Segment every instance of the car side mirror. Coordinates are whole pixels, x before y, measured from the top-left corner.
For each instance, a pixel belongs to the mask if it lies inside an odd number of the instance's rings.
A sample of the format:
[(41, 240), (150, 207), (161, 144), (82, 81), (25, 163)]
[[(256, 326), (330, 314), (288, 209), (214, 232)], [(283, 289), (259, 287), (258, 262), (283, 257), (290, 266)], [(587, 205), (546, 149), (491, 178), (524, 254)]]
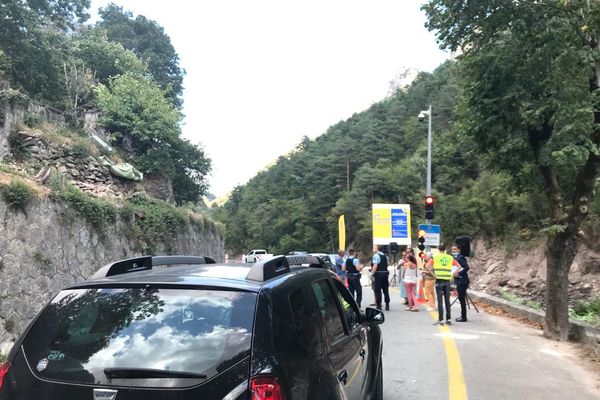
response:
[(365, 321), (369, 324), (380, 324), (384, 323), (385, 319), (384, 313), (382, 311), (372, 307), (367, 307), (365, 311)]

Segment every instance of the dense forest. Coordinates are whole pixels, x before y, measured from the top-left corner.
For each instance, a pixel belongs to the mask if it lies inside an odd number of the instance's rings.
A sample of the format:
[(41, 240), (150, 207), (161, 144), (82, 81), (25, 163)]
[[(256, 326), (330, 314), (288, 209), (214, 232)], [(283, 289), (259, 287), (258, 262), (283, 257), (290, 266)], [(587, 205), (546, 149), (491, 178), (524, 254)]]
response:
[(178, 204), (198, 201), (207, 188), (206, 177), (210, 170), (210, 162), (201, 147), (181, 137), (181, 110), (184, 72), (179, 65), (179, 58), (168, 36), (159, 24), (140, 15), (136, 17), (112, 3), (100, 11), (100, 19), (94, 24), (87, 24), (90, 1), (8, 0), (0, 3), (0, 103), (14, 102), (27, 103), (32, 102), (63, 114), (73, 131), (83, 134), (83, 116), (87, 111), (96, 110), (101, 113), (101, 123), (111, 135), (112, 144), (122, 150), (121, 155), (147, 175), (162, 177), (172, 184), (175, 199)]
[(368, 255), (372, 241), (371, 203), (409, 203), (412, 210), (413, 239), (417, 224), (424, 223), (423, 199), (425, 195), (427, 142), (427, 120), (420, 124), (416, 116), (431, 104), (433, 112), (432, 187), (437, 200), (434, 222), (442, 225), (443, 235), (447, 242), (459, 234), (500, 236), (513, 234), (529, 236), (542, 225), (539, 204), (543, 202), (543, 191), (539, 181), (523, 172), (515, 175), (495, 171), (457, 122), (457, 101), (461, 95), (456, 62), (447, 62), (432, 73), (421, 73), (412, 84), (366, 110), (330, 127), (326, 133), (313, 140), (306, 138), (289, 154), (279, 157), (276, 163), (233, 191), (229, 201), (215, 212), (227, 224), (226, 246), (234, 255), (254, 247), (265, 247), (276, 253), (285, 253), (291, 250), (336, 252), (338, 215), (346, 215), (347, 242)]

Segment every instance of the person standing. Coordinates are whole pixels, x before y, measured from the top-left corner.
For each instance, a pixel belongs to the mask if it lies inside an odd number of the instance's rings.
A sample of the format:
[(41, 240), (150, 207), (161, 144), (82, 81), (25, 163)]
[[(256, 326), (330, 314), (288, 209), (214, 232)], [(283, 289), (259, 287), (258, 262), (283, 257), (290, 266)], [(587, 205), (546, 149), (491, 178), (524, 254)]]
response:
[(408, 298), (408, 305), (406, 310), (411, 311), (419, 311), (417, 307), (417, 301), (416, 297), (415, 290), (419, 277), (418, 269), (416, 263), (416, 258), (408, 252), (405, 258), (404, 267), (402, 275), (404, 284)]
[(382, 252), (382, 248), (379, 246), (373, 246), (373, 254), (371, 271), (375, 278), (374, 285), (375, 291), (376, 308), (381, 310), (382, 304), (382, 291), (385, 302), (385, 311), (389, 310), (390, 297), (389, 294), (389, 281), (388, 260), (386, 255)]
[(461, 252), (461, 248), (459, 244), (454, 244), (451, 251), (454, 258), (457, 261), (461, 268), (455, 271), (453, 275), (456, 285), (458, 297), (461, 308), (461, 316), (455, 320), (458, 322), (467, 322), (467, 306), (466, 302), (467, 290), (470, 283), (469, 276), (468, 277), (469, 266), (466, 257)]
[(425, 267), (422, 273), (423, 279), (424, 294), (426, 298), (427, 304), (428, 306), (427, 311), (435, 311), (435, 286), (436, 280), (433, 268), (429, 268)]
[(452, 256), (445, 253), (445, 247), (442, 243), (438, 248), (439, 252), (430, 259), (427, 264), (427, 268), (434, 273), (436, 280), (435, 286), (438, 303), (438, 320), (437, 324), (444, 325), (444, 305), (446, 310), (446, 319), (445, 324), (452, 325), (451, 316), (450, 291), (451, 290), (450, 283), (454, 269), (459, 268), (460, 267), (458, 263)]
[(362, 296), (361, 275), (362, 267), (359, 260), (355, 255), (355, 249), (349, 249), (349, 255), (345, 262), (343, 269), (347, 274), (348, 284), (348, 288), (351, 294), (355, 299), (360, 309), (361, 306)]
[(344, 268), (344, 262), (345, 262), (344, 258), (345, 254), (343, 249), (339, 249), (337, 254), (335, 267), (336, 269), (336, 273), (339, 279), (347, 286), (346, 277), (346, 272)]
[(402, 300), (402, 304), (408, 304), (408, 300), (406, 295), (406, 291), (403, 280), (404, 270), (404, 266), (406, 259), (407, 252), (403, 251), (399, 261), (396, 267), (398, 271), (399, 281), (400, 296)]

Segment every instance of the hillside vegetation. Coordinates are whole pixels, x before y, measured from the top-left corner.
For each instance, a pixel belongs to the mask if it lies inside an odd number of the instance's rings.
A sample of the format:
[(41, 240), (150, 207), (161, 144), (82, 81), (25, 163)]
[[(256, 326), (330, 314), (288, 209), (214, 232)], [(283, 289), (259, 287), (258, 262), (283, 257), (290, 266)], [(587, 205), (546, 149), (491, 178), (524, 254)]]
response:
[(337, 217), (345, 214), (347, 230), (347, 242), (368, 254), (372, 242), (371, 203), (411, 203), (413, 233), (418, 223), (423, 223), (423, 198), (425, 194), (427, 143), (427, 121), (419, 124), (417, 115), (431, 104), (433, 111), (433, 162), (432, 185), (437, 201), (434, 223), (442, 224), (444, 240), (449, 241), (459, 234), (503, 236), (516, 239), (529, 238), (543, 225), (543, 187), (533, 174), (520, 173), (515, 175), (494, 171), (487, 158), (477, 150), (471, 138), (463, 133), (458, 123), (457, 102), (461, 95), (456, 64), (448, 62), (432, 73), (421, 73), (412, 84), (366, 110), (330, 127), (326, 133), (313, 140), (306, 138), (289, 154), (280, 157), (274, 165), (258, 174), (245, 185), (235, 188), (228, 202), (216, 210), (216, 215), (227, 224), (226, 247), (233, 255), (254, 247), (265, 247), (276, 253), (285, 253), (291, 250), (334, 251), (337, 245)]
[(84, 136), (84, 115), (91, 110), (100, 112), (100, 123), (108, 132), (111, 141), (125, 159), (151, 178), (158, 177), (172, 184), (175, 201), (179, 204), (198, 201), (207, 189), (206, 177), (210, 170), (210, 162), (201, 147), (181, 137), (183, 72), (179, 65), (179, 58), (163, 28), (155, 22), (142, 16), (135, 16), (112, 3), (100, 11), (100, 20), (93, 25), (86, 24), (90, 0), (61, 1), (7, 0), (1, 4), (0, 38), (0, 109), (17, 104), (26, 109), (29, 104), (44, 107), (63, 116), (70, 128)]

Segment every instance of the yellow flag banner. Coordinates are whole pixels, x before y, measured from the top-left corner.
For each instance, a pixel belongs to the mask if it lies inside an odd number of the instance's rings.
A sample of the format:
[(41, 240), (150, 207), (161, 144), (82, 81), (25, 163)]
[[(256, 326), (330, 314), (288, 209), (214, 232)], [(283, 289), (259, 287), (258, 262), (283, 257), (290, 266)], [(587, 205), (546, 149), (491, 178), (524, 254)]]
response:
[(339, 245), (338, 249), (346, 250), (345, 249), (346, 236), (345, 231), (345, 217), (346, 216), (342, 215), (339, 218), (338, 222), (339, 240)]

